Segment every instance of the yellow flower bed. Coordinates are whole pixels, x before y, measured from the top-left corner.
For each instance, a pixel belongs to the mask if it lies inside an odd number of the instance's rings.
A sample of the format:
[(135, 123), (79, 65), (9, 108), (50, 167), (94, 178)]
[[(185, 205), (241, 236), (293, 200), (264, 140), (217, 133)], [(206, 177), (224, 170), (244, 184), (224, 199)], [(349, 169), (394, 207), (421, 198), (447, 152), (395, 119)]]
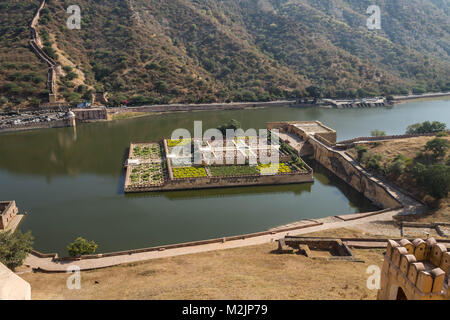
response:
[(174, 178), (177, 179), (192, 178), (207, 177), (207, 173), (205, 169), (204, 168), (186, 167), (182, 167), (180, 168), (173, 168), (173, 170)]
[(186, 145), (191, 142), (191, 139), (181, 139), (177, 140), (167, 140), (168, 147), (171, 147), (182, 146)]
[(290, 167), (284, 163), (279, 163), (279, 165), (278, 166), (274, 164), (262, 164), (258, 165), (258, 169), (260, 172), (261, 173), (270, 174), (285, 173), (291, 173), (292, 171)]

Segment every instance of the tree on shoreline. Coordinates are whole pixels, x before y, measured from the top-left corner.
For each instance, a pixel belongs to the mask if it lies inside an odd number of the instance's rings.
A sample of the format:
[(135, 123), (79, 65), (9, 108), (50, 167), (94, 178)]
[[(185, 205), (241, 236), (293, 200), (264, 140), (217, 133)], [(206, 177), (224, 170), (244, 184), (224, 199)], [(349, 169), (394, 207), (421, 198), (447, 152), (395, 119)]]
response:
[(385, 131), (377, 130), (379, 129), (371, 131), (371, 136), (374, 137), (379, 137), (386, 136), (386, 132)]
[(33, 246), (33, 237), (30, 231), (24, 234), (19, 231), (13, 232), (8, 231), (6, 232), (0, 232), (0, 262), (4, 264), (9, 268), (14, 271), (18, 267), (22, 265), (24, 260), (29, 254), (32, 250)]
[(236, 130), (241, 128), (241, 123), (238, 121), (234, 119), (232, 119), (227, 123), (222, 125), (217, 128), (225, 137), (226, 135), (226, 131), (229, 129)]
[(432, 133), (436, 133), (441, 132), (446, 130), (446, 124), (438, 121), (429, 122), (431, 121), (426, 121), (422, 123), (418, 123), (408, 126), (406, 133), (409, 134), (419, 134)]
[(73, 257), (79, 257), (83, 255), (89, 254), (93, 254), (97, 250), (98, 246), (94, 241), (89, 241), (81, 237), (78, 237), (75, 241), (68, 245), (67, 248), (69, 255)]

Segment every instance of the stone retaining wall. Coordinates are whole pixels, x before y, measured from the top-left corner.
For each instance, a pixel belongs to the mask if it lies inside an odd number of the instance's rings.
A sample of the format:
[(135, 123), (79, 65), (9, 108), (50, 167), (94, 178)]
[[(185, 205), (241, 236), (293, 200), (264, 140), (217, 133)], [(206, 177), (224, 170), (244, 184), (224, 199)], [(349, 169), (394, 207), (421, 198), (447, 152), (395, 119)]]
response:
[(314, 180), (312, 171), (308, 172), (280, 174), (263, 176), (259, 175), (251, 176), (212, 177), (183, 179), (173, 179), (168, 181), (162, 186), (134, 187), (128, 186), (124, 189), (126, 193), (133, 193), (155, 191), (193, 190), (194, 189), (217, 188), (243, 186), (264, 185), (285, 184), (302, 183), (313, 182)]
[(90, 108), (88, 109), (73, 109), (71, 110), (75, 115), (76, 120), (81, 121), (88, 121), (103, 120), (107, 120), (107, 109), (105, 108)]
[(314, 138), (312, 138), (308, 141), (314, 146), (314, 159), (320, 163), (359, 192), (378, 206), (384, 209), (389, 208), (399, 208), (403, 205), (391, 195), (383, 186), (372, 180), (370, 176), (357, 168), (350, 162), (345, 159), (340, 153), (329, 148)]
[(57, 120), (55, 121), (47, 122), (43, 122), (26, 124), (19, 126), (16, 125), (12, 126), (6, 126), (0, 127), (0, 133), (10, 132), (21, 131), (38, 129), (55, 128), (69, 127), (72, 126), (68, 120)]

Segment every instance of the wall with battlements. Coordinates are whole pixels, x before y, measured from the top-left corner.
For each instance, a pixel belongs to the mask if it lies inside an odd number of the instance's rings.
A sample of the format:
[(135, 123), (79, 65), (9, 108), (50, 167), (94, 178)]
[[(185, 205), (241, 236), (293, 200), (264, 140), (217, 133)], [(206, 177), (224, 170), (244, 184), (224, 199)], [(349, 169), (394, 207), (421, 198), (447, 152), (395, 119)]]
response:
[(385, 300), (450, 300), (449, 279), (450, 255), (445, 245), (437, 243), (433, 237), (426, 240), (418, 239), (411, 242), (405, 238), (399, 242), (389, 240), (381, 275), (380, 289), (378, 293), (378, 299)]

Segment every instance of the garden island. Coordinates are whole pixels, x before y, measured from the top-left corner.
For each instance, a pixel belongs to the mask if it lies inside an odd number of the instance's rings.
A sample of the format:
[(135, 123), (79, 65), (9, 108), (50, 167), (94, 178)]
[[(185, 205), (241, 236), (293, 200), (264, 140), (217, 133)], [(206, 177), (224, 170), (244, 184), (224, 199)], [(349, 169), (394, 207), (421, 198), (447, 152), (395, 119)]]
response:
[[(131, 143), (129, 150), (129, 157), (125, 163), (126, 173), (124, 191), (128, 193), (212, 188), (223, 187), (233, 187), (257, 185), (270, 185), (314, 182), (313, 169), (302, 160), (301, 155), (312, 155), (312, 147), (305, 142), (309, 134), (314, 134), (324, 139), (330, 139), (335, 142), (337, 132), (317, 122), (284, 122), (268, 124), (268, 141), (277, 135), (278, 144), (261, 143), (259, 138), (251, 136), (238, 136), (231, 139), (216, 140), (210, 139), (164, 139), (160, 142), (136, 143)], [(275, 162), (266, 161), (274, 158)]]

